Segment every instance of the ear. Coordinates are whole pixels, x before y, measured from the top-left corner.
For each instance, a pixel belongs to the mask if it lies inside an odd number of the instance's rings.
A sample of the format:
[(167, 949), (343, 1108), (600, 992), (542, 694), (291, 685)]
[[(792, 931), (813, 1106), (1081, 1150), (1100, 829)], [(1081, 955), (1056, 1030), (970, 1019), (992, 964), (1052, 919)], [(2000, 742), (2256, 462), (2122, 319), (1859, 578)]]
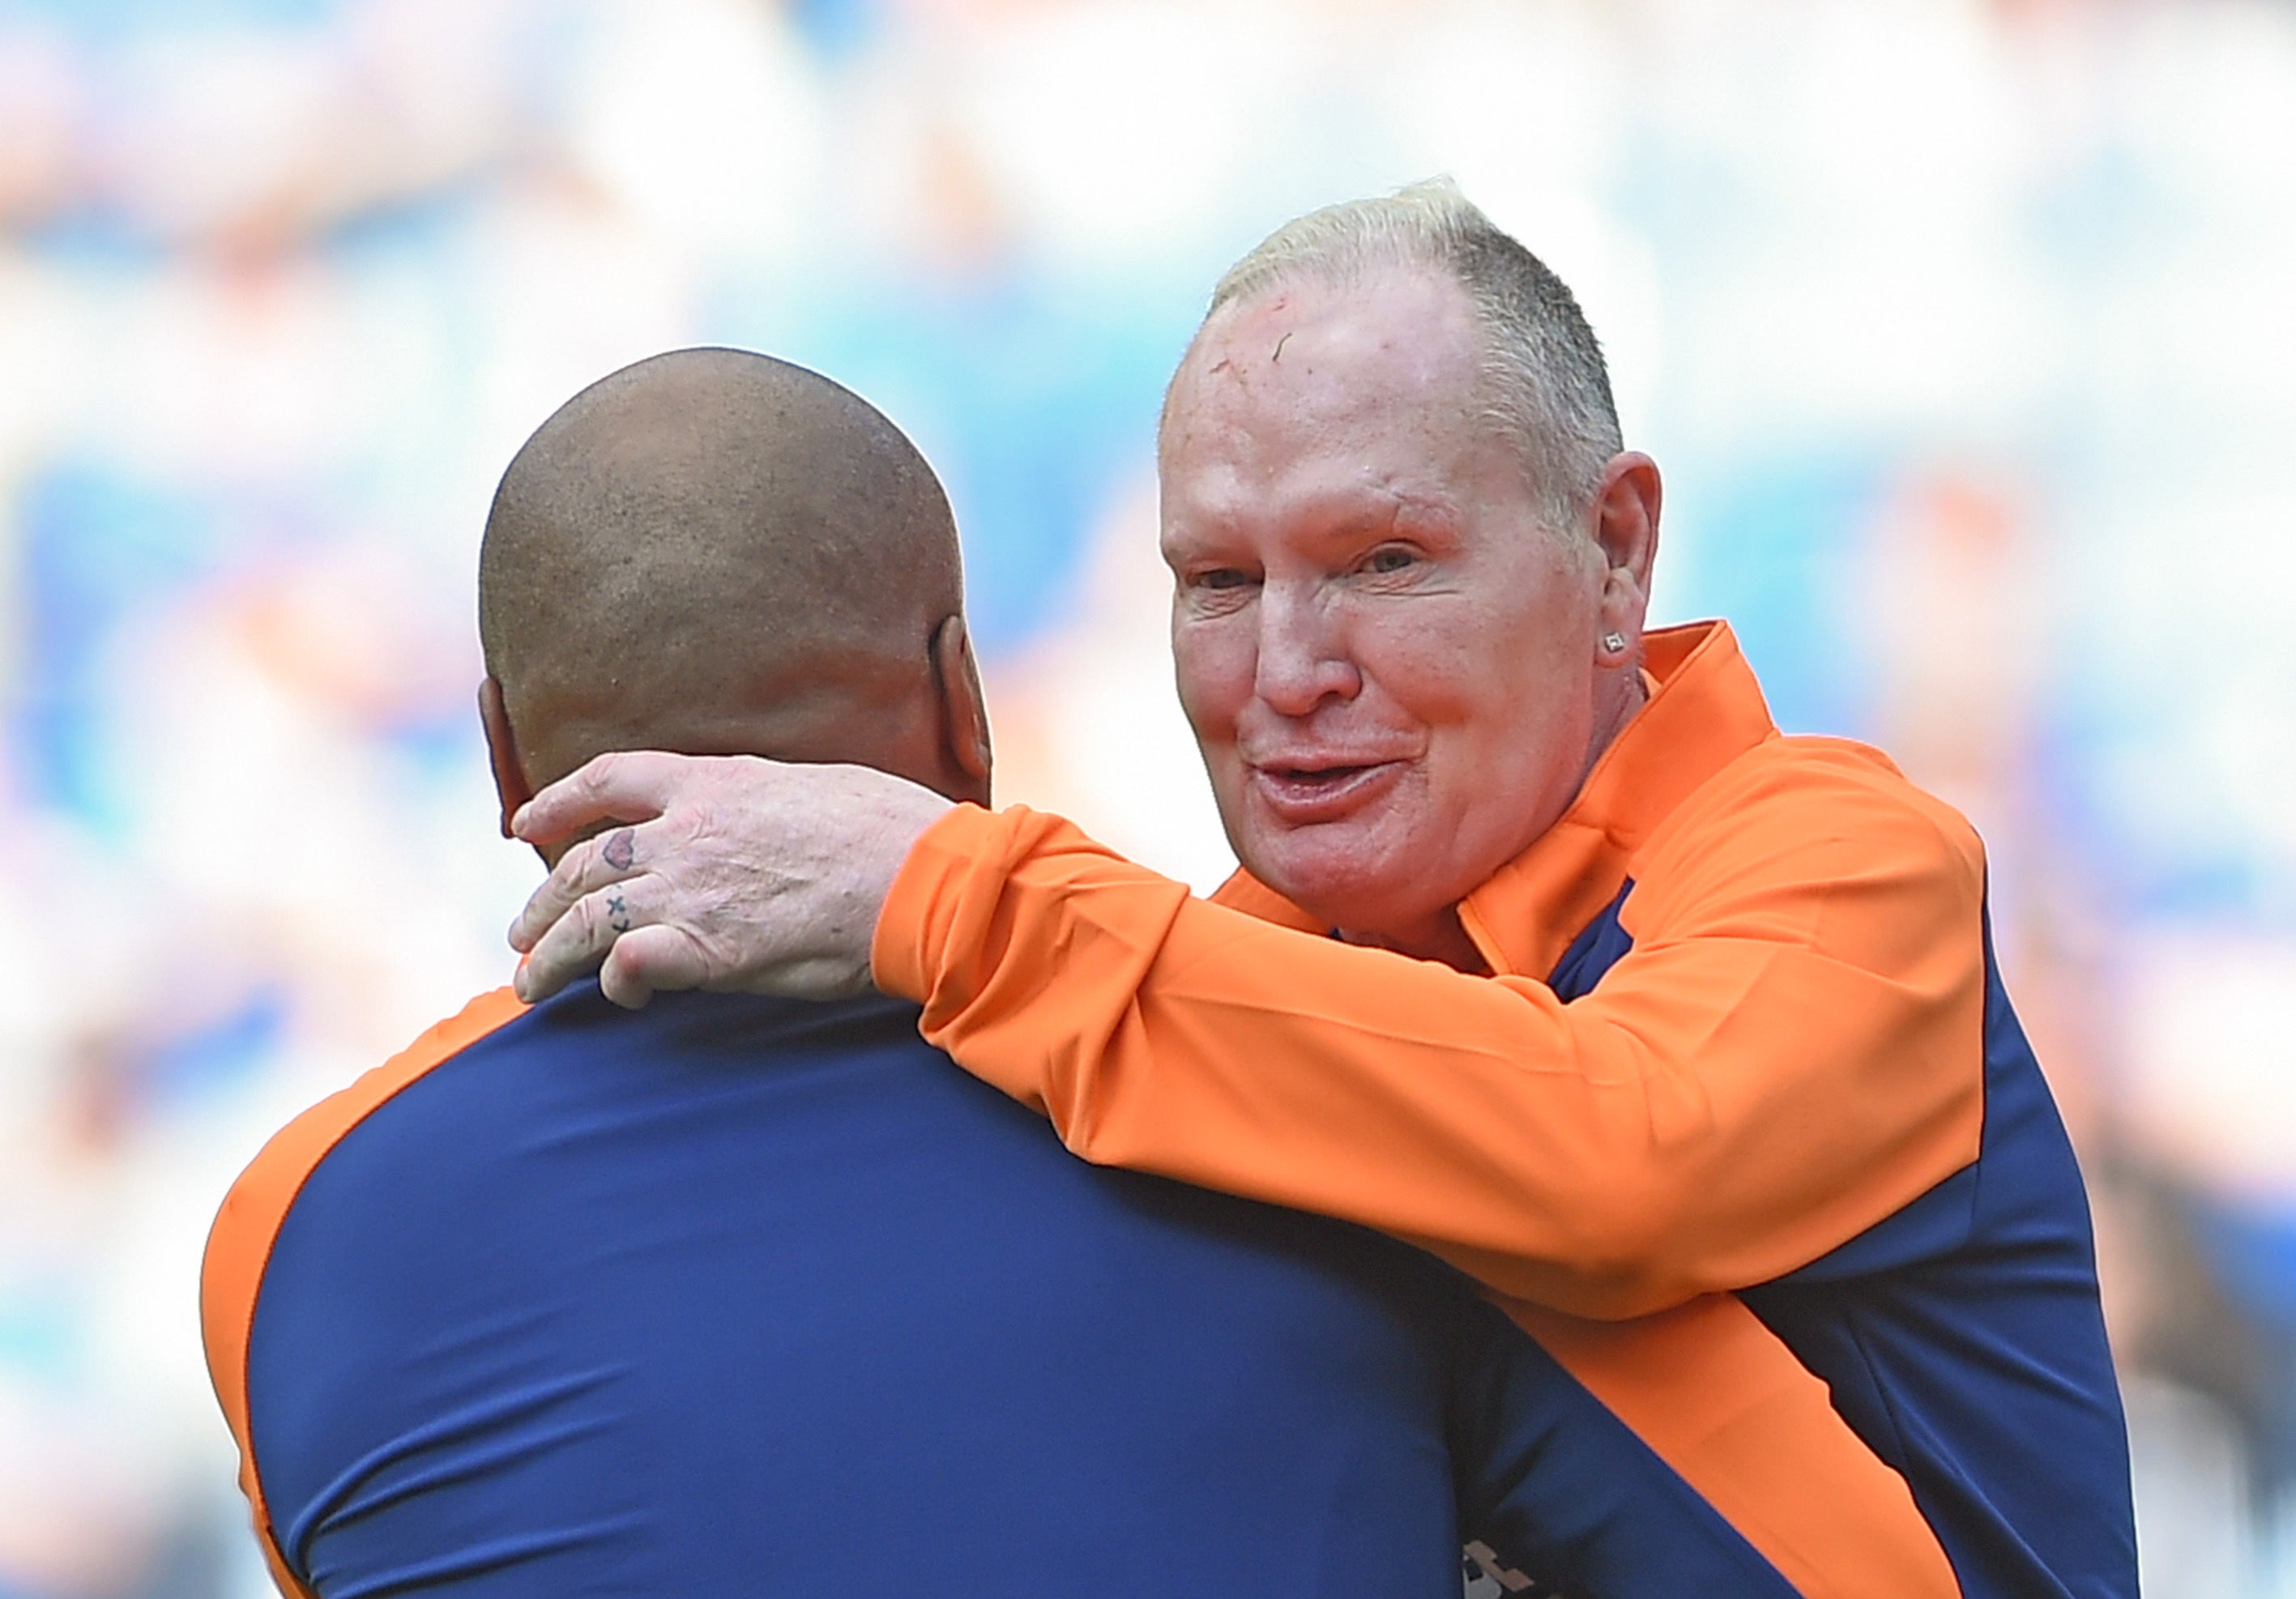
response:
[(1593, 535), (1604, 563), (1597, 614), (1597, 637), (1615, 635), (1626, 641), (1623, 650), (1602, 652), (1603, 665), (1621, 667), (1638, 660), (1659, 535), (1663, 488), (1656, 463), (1640, 452), (1624, 452), (1613, 458), (1605, 469), (1592, 505)]
[(501, 830), (505, 840), (513, 837), (510, 821), (519, 808), (533, 798), (534, 791), (516, 752), (514, 738), (506, 713), (501, 685), (490, 675), (484, 679), (479, 690), (479, 709), (501, 807)]
[(943, 763), (964, 779), (949, 796), (985, 805), (988, 802), (992, 755), (985, 698), (963, 615), (954, 613), (943, 619), (933, 634), (931, 646), (938, 694)]

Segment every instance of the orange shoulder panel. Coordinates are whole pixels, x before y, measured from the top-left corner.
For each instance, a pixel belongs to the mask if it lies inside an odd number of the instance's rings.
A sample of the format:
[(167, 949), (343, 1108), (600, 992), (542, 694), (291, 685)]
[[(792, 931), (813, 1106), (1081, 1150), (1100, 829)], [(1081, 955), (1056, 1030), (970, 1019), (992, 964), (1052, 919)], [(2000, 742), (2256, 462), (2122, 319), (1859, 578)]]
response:
[(1958, 1578), (1902, 1477), (1872, 1452), (1835, 1412), (1826, 1387), (1734, 1296), (1720, 1293), (1635, 1322), (1582, 1321), (1521, 1301), (1498, 1300), (1514, 1320), (1723, 1516), (1808, 1599), (1960, 1599)]
[(436, 1025), (381, 1066), (301, 1113), (272, 1138), (231, 1187), (211, 1227), (202, 1263), (201, 1295), (201, 1331), (211, 1382), (241, 1454), (240, 1483), (251, 1508), (254, 1526), (274, 1579), (289, 1599), (313, 1599), (287, 1568), (274, 1536), (251, 1446), (247, 1387), (249, 1346), (257, 1300), (274, 1241), (304, 1182), (339, 1142), (378, 1107), (434, 1067), (521, 1014), (526, 1008), (507, 987), (480, 996), (453, 1018)]

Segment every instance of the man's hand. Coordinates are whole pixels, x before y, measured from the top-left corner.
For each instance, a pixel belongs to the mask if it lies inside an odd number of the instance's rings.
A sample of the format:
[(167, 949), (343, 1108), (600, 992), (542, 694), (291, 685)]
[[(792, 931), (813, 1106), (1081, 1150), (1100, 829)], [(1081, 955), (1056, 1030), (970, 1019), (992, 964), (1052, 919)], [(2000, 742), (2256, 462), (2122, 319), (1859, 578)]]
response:
[(510, 943), (528, 956), (514, 982), (521, 999), (537, 1003), (595, 968), (607, 998), (629, 1008), (641, 1008), (656, 990), (699, 988), (824, 999), (853, 996), (869, 989), (871, 939), (885, 898), (915, 840), (952, 803), (920, 785), (863, 767), (785, 764), (751, 757), (692, 757), (638, 751), (603, 755), (538, 793), (512, 820), (517, 837), (541, 847), (606, 824), (565, 854), (510, 930)]

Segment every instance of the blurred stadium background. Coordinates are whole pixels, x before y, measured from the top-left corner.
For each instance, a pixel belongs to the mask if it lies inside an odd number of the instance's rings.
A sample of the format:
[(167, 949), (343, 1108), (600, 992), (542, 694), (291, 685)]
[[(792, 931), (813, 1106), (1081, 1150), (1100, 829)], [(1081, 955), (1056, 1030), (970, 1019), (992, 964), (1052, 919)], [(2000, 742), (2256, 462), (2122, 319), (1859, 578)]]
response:
[(2296, 1594), (2296, 6), (2281, 0), (0, 0), (0, 1599), (234, 1599), (264, 1592), (196, 1347), (195, 1261), (216, 1199), (270, 1128), (508, 972), (501, 932), (538, 869), (497, 838), (474, 716), (473, 555), (492, 484), (525, 433), (583, 382), (666, 346), (733, 341), (816, 365), (885, 407), (940, 466), (958, 509), (998, 725), (1002, 796), (1059, 807), (1146, 860), (1209, 886), (1227, 862), (1167, 679), (1149, 446), (1160, 387), (1220, 266), (1292, 211), (1447, 170), (1577, 286), (1611, 354), (1627, 430), (1669, 473), (1659, 613), (1734, 619), (1789, 727), (1872, 736), (1975, 817), (1991, 842), (2005, 964), (2087, 1158), (2133, 1417), (2149, 1592), (2160, 1596)]

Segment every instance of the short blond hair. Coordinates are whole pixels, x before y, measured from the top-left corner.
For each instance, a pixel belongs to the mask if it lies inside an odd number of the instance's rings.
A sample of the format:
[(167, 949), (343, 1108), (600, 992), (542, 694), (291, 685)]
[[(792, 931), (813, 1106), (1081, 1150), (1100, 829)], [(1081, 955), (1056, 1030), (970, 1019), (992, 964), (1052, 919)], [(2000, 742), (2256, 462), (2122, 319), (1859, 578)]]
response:
[(1605, 365), (1598, 341), (1568, 287), (1529, 250), (1498, 227), (1446, 176), (1411, 184), (1390, 195), (1333, 204), (1287, 222), (1233, 266), (1216, 284), (1205, 321), (1229, 305), (1300, 278), (1349, 286), (1383, 268), (1420, 267), (1443, 272), (1464, 290), (1485, 335), (1483, 401), (1487, 416), (1524, 448), (1533, 484), (1554, 518), (1566, 527), (1586, 512), (1607, 465), (1624, 446)]

